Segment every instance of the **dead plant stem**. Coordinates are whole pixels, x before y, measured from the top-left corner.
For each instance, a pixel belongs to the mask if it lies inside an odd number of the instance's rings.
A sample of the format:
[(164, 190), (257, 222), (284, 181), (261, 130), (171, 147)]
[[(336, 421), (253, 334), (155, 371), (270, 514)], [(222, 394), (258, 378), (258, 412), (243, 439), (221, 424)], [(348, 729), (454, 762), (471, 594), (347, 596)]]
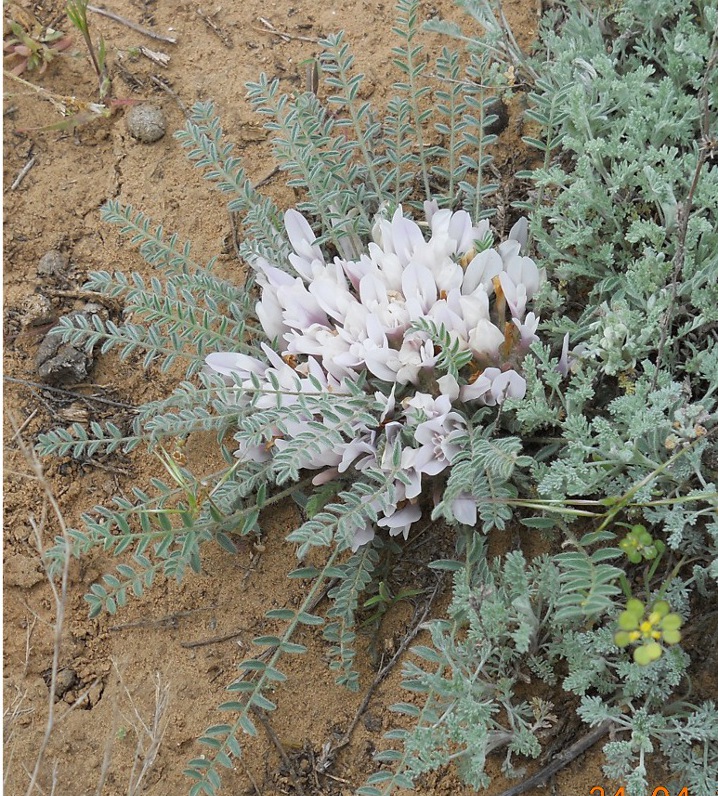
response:
[(17, 438), (25, 429), (35, 417), (38, 411), (36, 408), (26, 419), (15, 434), (14, 434), (12, 438), (12, 442), (15, 442)]
[(30, 388), (37, 389), (67, 396), (77, 399), (99, 403), (124, 409), (129, 411), (136, 412), (136, 408), (126, 403), (114, 401), (101, 397), (84, 395), (80, 393), (73, 391), (27, 380), (15, 378), (7, 376), (3, 376), (4, 381), (22, 385)]
[(319, 44), (319, 40), (315, 38), (292, 34), (279, 30), (268, 20), (262, 17), (258, 17), (263, 27), (254, 26), (255, 30), (275, 35), (286, 41), (293, 40), (308, 42), (315, 44)]
[(702, 105), (701, 128), (702, 138), (691, 184), (684, 202), (679, 203), (677, 212), (678, 230), (675, 253), (673, 259), (673, 273), (670, 287), (671, 298), (662, 323), (661, 333), (656, 356), (656, 364), (651, 383), (651, 392), (656, 389), (660, 366), (677, 302), (678, 284), (685, 260), (685, 245), (695, 194), (703, 167), (707, 160), (710, 149), (715, 146), (715, 137), (711, 137), (710, 120), (710, 94), (708, 89), (710, 84), (710, 76), (718, 63), (718, 33), (715, 33), (712, 45), (711, 56), (706, 66), (701, 87), (698, 94), (698, 101)]
[(112, 20), (148, 37), (156, 40), (173, 44), (177, 44), (177, 39), (157, 33), (132, 21), (121, 16), (110, 10), (87, 4), (87, 10)]
[(150, 79), (152, 83), (170, 96), (178, 106), (185, 117), (185, 118), (189, 119), (191, 115), (190, 111), (180, 98), (177, 93), (166, 84), (166, 82), (156, 75), (150, 75)]
[(202, 19), (205, 24), (219, 39), (227, 49), (232, 49), (234, 45), (230, 37), (214, 20), (211, 16), (198, 7), (196, 9), (197, 15)]
[(549, 778), (568, 765), (592, 746), (606, 734), (613, 725), (613, 721), (609, 719), (598, 725), (554, 758), (554, 760), (538, 772), (522, 782), (502, 792), (497, 796), (519, 796), (527, 791), (545, 785)]
[(36, 156), (32, 155), (20, 171), (10, 187), (10, 190), (13, 191), (17, 189), (25, 177), (33, 167), (36, 161)]
[[(38, 781), (55, 723), (55, 696), (62, 641), (62, 637), (67, 601), (67, 593), (71, 555), (71, 543), (62, 512), (51, 486), (45, 477), (41, 464), (33, 449), (28, 446), (19, 432), (20, 427), (13, 412), (7, 416), (15, 432), (17, 443), (25, 458), (41, 486), (45, 496), (40, 524), (30, 515), (29, 521), (34, 533), (36, 545), (54, 600), (56, 613), (53, 631), (53, 650), (48, 702), (48, 715), (45, 729), (25, 796), (32, 796), (33, 791), (39, 790)], [(48, 504), (54, 515), (65, 546), (65, 552), (59, 584), (55, 580), (49, 569), (45, 556), (43, 533), (48, 520)]]
[(190, 649), (201, 647), (232, 640), (242, 635), (247, 629), (241, 629), (236, 631), (225, 634), (212, 637), (205, 639), (186, 642), (181, 642), (180, 646), (183, 648)]
[[(433, 590), (422, 610), (420, 618), (414, 622), (411, 628), (406, 634), (392, 657), (376, 674), (354, 716), (347, 730), (338, 742), (334, 745), (328, 745), (319, 762), (319, 769), (323, 774), (332, 763), (338, 751), (348, 745), (355, 729), (378, 687), (388, 675), (411, 643), (418, 634), (427, 618), (442, 585), (443, 579), (439, 577)], [(419, 613), (418, 608), (414, 617)]]
[(287, 755), (279, 739), (273, 729), (265, 713), (254, 705), (250, 708), (262, 724), (267, 734), (277, 750), (284, 764), (287, 769), (297, 793), (301, 796), (305, 796), (300, 780), (291, 761)]

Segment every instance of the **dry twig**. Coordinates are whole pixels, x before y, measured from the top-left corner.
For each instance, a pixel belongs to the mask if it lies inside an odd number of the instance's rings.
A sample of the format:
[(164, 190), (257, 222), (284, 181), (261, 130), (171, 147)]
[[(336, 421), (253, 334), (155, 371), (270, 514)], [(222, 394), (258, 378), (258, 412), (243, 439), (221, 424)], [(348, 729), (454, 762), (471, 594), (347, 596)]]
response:
[(568, 765), (592, 746), (609, 731), (613, 724), (612, 720), (607, 720), (598, 725), (577, 741), (558, 755), (546, 766), (538, 772), (522, 782), (502, 792), (499, 796), (519, 796), (529, 790), (545, 785), (549, 778)]
[(16, 431), (11, 439), (12, 442), (16, 442), (15, 441), (35, 417), (38, 411), (36, 408), (26, 419), (17, 431)]
[[(9, 413), (9, 420), (15, 432), (17, 443), (44, 494), (42, 513), (39, 523), (32, 515), (29, 519), (34, 534), (36, 547), (52, 593), (55, 606), (55, 620), (53, 630), (53, 649), (49, 689), (47, 722), (25, 796), (31, 796), (38, 787), (38, 781), (56, 719), (55, 710), (55, 697), (65, 615), (72, 545), (63, 515), (51, 485), (45, 477), (40, 461), (32, 448), (26, 444), (19, 430), (19, 425), (13, 413)], [(65, 547), (65, 554), (58, 584), (50, 572), (45, 555), (45, 548), (43, 534), (49, 519), (48, 515), (51, 511), (55, 518)]]
[[(349, 744), (354, 731), (376, 690), (390, 672), (416, 636), (420, 631), (429, 614), (431, 607), (439, 592), (443, 579), (439, 577), (433, 591), (422, 610), (420, 618), (414, 622), (411, 628), (405, 636), (392, 657), (376, 674), (344, 735), (333, 745), (330, 741), (324, 745), (317, 767), (322, 774), (332, 765), (337, 752)], [(419, 613), (417, 608), (415, 616)]]
[(279, 754), (291, 778), (295, 789), (299, 796), (306, 796), (302, 787), (300, 779), (294, 768), (293, 764), (287, 755), (278, 737), (274, 731), (268, 719), (262, 710), (252, 704), (252, 710), (255, 715), (260, 721)]
[(698, 93), (698, 100), (702, 106), (701, 125), (701, 141), (692, 181), (684, 202), (679, 203), (676, 218), (678, 228), (676, 245), (673, 261), (673, 271), (671, 285), (671, 300), (662, 323), (661, 334), (656, 355), (656, 364), (651, 383), (651, 391), (655, 391), (670, 327), (674, 317), (677, 303), (678, 284), (685, 260), (685, 246), (690, 218), (693, 207), (694, 196), (699, 182), (702, 170), (709, 156), (716, 146), (717, 139), (710, 127), (710, 87), (712, 74), (718, 64), (718, 31), (714, 36), (711, 49), (711, 55), (706, 67), (701, 87)]
[(153, 50), (143, 46), (141, 46), (138, 51), (144, 56), (157, 65), (164, 67), (168, 66), (170, 60), (170, 56), (164, 52)]
[(214, 19), (200, 8), (197, 6), (196, 11), (197, 15), (201, 18), (207, 27), (214, 32), (227, 49), (232, 49), (234, 45), (229, 35), (216, 23)]
[(34, 165), (36, 161), (36, 157), (32, 156), (23, 167), (18, 174), (18, 175), (11, 185), (9, 190), (13, 191), (17, 189), (25, 177), (29, 172)]
[(214, 604), (209, 606), (176, 612), (156, 619), (144, 619), (111, 626), (107, 629), (111, 631), (121, 631), (136, 628), (165, 627), (176, 628), (178, 625), (178, 619), (192, 615), (200, 612), (213, 610), (218, 607)]
[(247, 629), (241, 629), (236, 631), (229, 633), (212, 637), (207, 639), (198, 640), (187, 642), (181, 642), (180, 646), (187, 649), (191, 649), (223, 642), (235, 639), (242, 635)]
[(177, 44), (177, 39), (157, 33), (151, 30), (121, 16), (109, 10), (87, 4), (87, 10), (110, 19), (123, 25), (152, 39), (173, 44)]
[(136, 412), (137, 408), (128, 404), (111, 400), (96, 396), (86, 395), (62, 388), (53, 387), (49, 385), (11, 377), (7, 376), (3, 376), (3, 380), (13, 383), (19, 384), (30, 388), (64, 395), (85, 401), (91, 401), (124, 409), (131, 412)]
[(190, 111), (177, 94), (160, 78), (154, 75), (150, 75), (150, 79), (152, 83), (170, 96), (176, 103), (186, 118), (190, 117)]
[(4, 792), (8, 792), (8, 781), (15, 750), (14, 736), (15, 734), (15, 725), (21, 716), (26, 715), (34, 711), (33, 707), (22, 707), (27, 697), (27, 691), (21, 691), (19, 687), (15, 686), (16, 693), (10, 705), (8, 707), (8, 699), (5, 699), (3, 713), (3, 749), (4, 753), (3, 766), (3, 783), (2, 787)]
[(275, 166), (267, 175), (259, 180), (253, 187), (257, 188), (261, 187), (269, 182), (272, 178), (278, 174), (281, 170), (279, 166)]
[(143, 782), (155, 761), (167, 726), (167, 718), (166, 714), (169, 701), (169, 686), (163, 683), (159, 673), (155, 673), (155, 706), (149, 725), (145, 722), (135, 705), (127, 688), (122, 680), (121, 673), (117, 672), (136, 719), (130, 721), (137, 736), (137, 743), (128, 788), (128, 796), (136, 796), (143, 791)]
[(281, 38), (285, 41), (295, 40), (299, 41), (303, 41), (315, 44), (319, 44), (320, 43), (319, 39), (292, 34), (279, 30), (268, 20), (262, 17), (258, 17), (263, 27), (254, 26), (254, 29), (263, 32), (275, 35)]

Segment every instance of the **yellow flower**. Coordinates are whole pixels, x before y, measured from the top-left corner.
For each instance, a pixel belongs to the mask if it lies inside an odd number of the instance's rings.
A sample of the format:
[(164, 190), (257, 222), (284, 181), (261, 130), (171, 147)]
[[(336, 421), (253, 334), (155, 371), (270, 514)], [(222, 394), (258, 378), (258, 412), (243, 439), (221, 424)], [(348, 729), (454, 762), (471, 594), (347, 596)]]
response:
[(678, 614), (670, 612), (670, 606), (664, 599), (656, 602), (646, 617), (646, 607), (640, 600), (632, 598), (627, 601), (626, 609), (618, 616), (619, 630), (615, 633), (614, 640), (618, 647), (626, 647), (637, 642), (641, 643), (634, 651), (633, 656), (636, 663), (646, 665), (662, 656), (663, 645), (671, 645), (679, 642), (681, 637), (679, 629), (683, 621)]

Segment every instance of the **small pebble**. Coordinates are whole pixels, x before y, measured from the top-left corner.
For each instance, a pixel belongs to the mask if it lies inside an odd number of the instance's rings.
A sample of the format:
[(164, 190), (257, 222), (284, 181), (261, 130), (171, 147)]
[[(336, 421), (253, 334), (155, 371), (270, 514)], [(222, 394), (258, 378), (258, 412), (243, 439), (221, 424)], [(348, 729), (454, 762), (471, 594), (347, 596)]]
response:
[(65, 696), (73, 687), (77, 682), (78, 680), (76, 672), (72, 669), (61, 669), (57, 674), (55, 685), (55, 699), (58, 700)]
[(488, 104), (485, 110), (486, 115), (495, 115), (497, 118), (492, 122), (484, 126), (484, 132), (487, 134), (499, 135), (505, 130), (509, 122), (509, 115), (508, 108), (501, 98), (493, 98)]
[(87, 699), (87, 706), (91, 708), (95, 707), (99, 702), (102, 697), (104, 690), (104, 685), (102, 682), (98, 682), (89, 688)]
[(37, 269), (38, 276), (58, 276), (64, 272), (68, 265), (68, 259), (66, 255), (57, 250), (49, 250), (40, 258)]
[[(94, 359), (92, 352), (88, 352), (82, 347), (78, 348), (69, 343), (64, 343), (59, 335), (52, 334), (51, 329), (40, 345), (36, 357), (37, 373), (41, 380), (52, 385), (81, 382), (85, 380), (92, 366)], [(72, 313), (77, 315), (82, 313)]]
[(32, 294), (24, 299), (22, 305), (22, 317), (21, 321), (24, 326), (40, 326), (49, 323), (53, 320), (53, 307), (51, 301), (45, 296), (41, 294)]
[(132, 107), (127, 114), (126, 123), (129, 133), (135, 138), (144, 143), (152, 143), (163, 137), (166, 131), (166, 121), (162, 109), (150, 102)]

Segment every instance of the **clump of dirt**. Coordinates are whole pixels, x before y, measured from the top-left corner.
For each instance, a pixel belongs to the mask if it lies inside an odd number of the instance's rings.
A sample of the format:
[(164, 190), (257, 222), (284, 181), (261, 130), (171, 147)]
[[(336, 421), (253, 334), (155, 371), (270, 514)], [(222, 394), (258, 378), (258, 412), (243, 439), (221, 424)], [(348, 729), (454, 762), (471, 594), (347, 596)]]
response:
[(126, 121), (127, 129), (131, 136), (144, 143), (153, 143), (164, 137), (166, 130), (166, 120), (163, 110), (157, 105), (150, 103), (144, 103), (133, 107), (127, 112)]

